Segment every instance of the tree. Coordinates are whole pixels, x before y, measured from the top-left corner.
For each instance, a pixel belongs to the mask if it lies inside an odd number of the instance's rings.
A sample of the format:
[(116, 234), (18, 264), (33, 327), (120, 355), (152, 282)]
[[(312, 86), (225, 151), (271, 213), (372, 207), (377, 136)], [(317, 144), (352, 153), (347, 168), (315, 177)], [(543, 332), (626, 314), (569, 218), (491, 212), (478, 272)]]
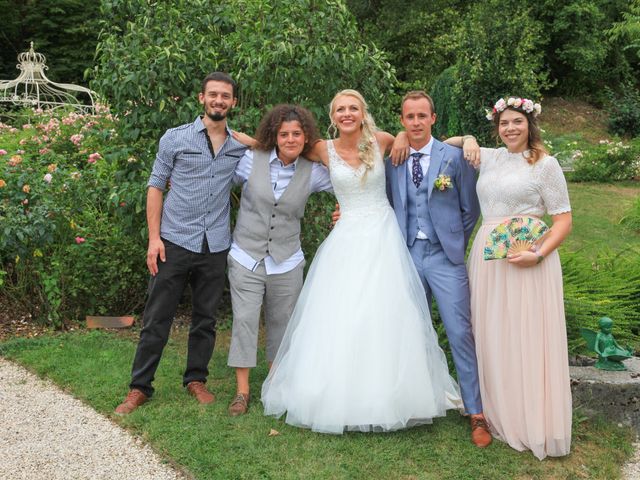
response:
[[(458, 57), (455, 70), (455, 79), (451, 92), (451, 98), (442, 100), (451, 102), (458, 110), (457, 115), (462, 132), (476, 134), (483, 142), (488, 142), (492, 135), (492, 128), (485, 116), (485, 110), (491, 107), (497, 99), (506, 95), (516, 95), (536, 100), (540, 99), (542, 91), (549, 86), (548, 73), (543, 64), (543, 24), (532, 16), (529, 9), (523, 8), (522, 1), (512, 0), (490, 0), (474, 5), (462, 23), (458, 33)], [(460, 134), (460, 132), (448, 132), (448, 134)]]
[(629, 5), (629, 10), (622, 13), (622, 20), (613, 24), (612, 28), (607, 31), (607, 33), (611, 39), (615, 41), (622, 40), (628, 42), (624, 48), (635, 52), (639, 60), (640, 58), (640, 0), (634, 0)]
[(468, 10), (470, 0), (348, 0), (348, 5), (357, 17), (362, 31), (370, 41), (388, 53), (391, 61), (396, 69), (402, 90), (419, 89), (427, 90), (431, 88), (436, 77), (446, 68), (455, 63), (456, 45), (455, 33), (457, 26)]
[(33, 40), (36, 51), (46, 55), (49, 68), (47, 75), (51, 80), (66, 83), (84, 83), (83, 72), (92, 65), (98, 34), (98, 9), (88, 8), (83, 0), (0, 0), (0, 9), (3, 13), (3, 26), (0, 40), (0, 78), (13, 79), (20, 74), (16, 68), (18, 54), (29, 49), (29, 43)]
[(100, 39), (92, 86), (107, 97), (115, 111), (122, 114), (133, 138), (144, 136), (155, 140), (167, 128), (190, 121), (201, 109), (195, 97), (203, 77), (213, 70), (227, 71), (238, 80), (240, 88), (236, 127), (252, 130), (266, 109), (280, 102), (299, 102), (311, 109), (323, 124), (327, 124), (327, 104), (337, 90), (355, 87), (371, 100), (373, 112), (381, 126), (389, 126), (395, 122), (394, 109), (398, 102), (393, 92), (397, 82), (393, 69), (378, 49), (360, 42), (354, 18), (341, 0), (288, 2), (284, 0), (233, 0), (214, 2), (203, 0), (177, 0), (173, 2), (142, 2), (134, 0), (105, 0), (102, 9), (104, 31)]

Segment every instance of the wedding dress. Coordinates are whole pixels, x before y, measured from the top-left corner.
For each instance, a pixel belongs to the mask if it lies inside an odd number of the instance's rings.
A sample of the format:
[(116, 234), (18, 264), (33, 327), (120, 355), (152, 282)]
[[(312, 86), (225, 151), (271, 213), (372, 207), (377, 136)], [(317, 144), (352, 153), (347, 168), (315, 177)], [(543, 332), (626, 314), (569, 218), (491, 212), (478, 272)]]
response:
[(431, 321), (425, 293), (386, 195), (384, 163), (378, 150), (373, 168), (367, 170), (363, 164), (356, 170), (338, 156), (332, 142), (328, 142), (331, 178), (341, 210), (341, 217), (330, 234), (318, 249), (272, 368), (262, 388), (262, 400), (266, 414), (278, 417), (286, 413), (286, 423), (320, 432), (339, 434), (346, 430), (367, 431), (389, 431), (431, 422), (434, 417), (444, 416), (447, 409), (462, 407), (458, 386), (449, 374), (445, 356), (439, 345)]

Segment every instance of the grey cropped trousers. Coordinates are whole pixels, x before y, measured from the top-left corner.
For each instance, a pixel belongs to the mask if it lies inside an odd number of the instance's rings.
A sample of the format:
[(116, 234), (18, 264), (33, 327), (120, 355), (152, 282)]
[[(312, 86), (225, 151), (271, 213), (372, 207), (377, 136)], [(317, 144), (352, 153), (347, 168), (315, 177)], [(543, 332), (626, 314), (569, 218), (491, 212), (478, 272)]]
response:
[(229, 351), (228, 366), (238, 368), (252, 368), (256, 366), (260, 315), (263, 306), (266, 331), (266, 358), (270, 363), (274, 360), (303, 285), (303, 273), (305, 262), (303, 261), (292, 270), (281, 274), (267, 275), (263, 262), (253, 271), (246, 268), (229, 256), (228, 261), (228, 269), (233, 315), (232, 337)]

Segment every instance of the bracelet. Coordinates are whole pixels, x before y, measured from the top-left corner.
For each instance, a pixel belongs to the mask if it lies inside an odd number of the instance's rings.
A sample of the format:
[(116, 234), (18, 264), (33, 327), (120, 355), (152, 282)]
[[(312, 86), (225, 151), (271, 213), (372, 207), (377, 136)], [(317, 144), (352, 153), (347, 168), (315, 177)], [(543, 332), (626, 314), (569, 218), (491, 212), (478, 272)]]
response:
[(467, 141), (465, 140), (471, 139), (476, 140), (474, 136), (472, 135), (464, 135), (462, 138), (462, 144), (465, 145), (463, 144)]
[(537, 259), (537, 260), (536, 264), (540, 264), (544, 259), (545, 258), (537, 249), (535, 252)]

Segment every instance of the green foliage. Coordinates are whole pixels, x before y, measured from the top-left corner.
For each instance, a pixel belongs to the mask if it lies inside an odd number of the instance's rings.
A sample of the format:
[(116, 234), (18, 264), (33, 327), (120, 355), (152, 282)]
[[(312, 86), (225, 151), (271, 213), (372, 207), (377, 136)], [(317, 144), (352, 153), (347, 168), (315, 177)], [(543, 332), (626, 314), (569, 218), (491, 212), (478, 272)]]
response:
[(308, 268), (317, 249), (331, 231), (331, 215), (335, 208), (336, 200), (332, 194), (326, 193), (313, 194), (309, 199), (305, 209), (305, 215), (301, 227), (301, 242), (302, 248), (306, 255)]
[[(140, 233), (145, 222), (135, 202), (129, 203), (126, 178), (141, 170), (136, 159), (121, 145), (112, 116), (104, 111), (96, 115), (60, 114), (55, 116), (30, 112), (22, 118), (31, 120), (20, 128), (0, 125), (0, 147), (5, 153), (0, 164), (0, 269), (6, 272), (1, 297), (19, 303), (37, 319), (59, 327), (67, 318), (77, 319), (89, 314), (115, 314), (128, 313), (139, 305), (144, 296), (144, 247)], [(135, 178), (137, 192), (131, 198), (139, 197), (144, 191), (144, 183)]]
[(632, 0), (628, 5), (629, 10), (622, 13), (622, 20), (615, 22), (608, 32), (612, 40), (625, 40), (629, 42), (624, 48), (635, 52), (639, 60), (640, 58), (640, 0)]
[(86, 2), (79, 0), (0, 0), (0, 10), (3, 16), (2, 36), (0, 34), (0, 78), (14, 79), (20, 74), (16, 67), (18, 54), (29, 49), (29, 42), (34, 41), (35, 50), (46, 55), (49, 68), (47, 75), (51, 80), (66, 83), (83, 83), (83, 72), (92, 65), (98, 34), (98, 8), (88, 8)]
[(624, 215), (620, 221), (620, 223), (640, 234), (640, 196), (635, 199), (635, 200), (629, 208), (625, 211)]
[(311, 109), (322, 123), (327, 123), (326, 105), (337, 91), (344, 88), (356, 88), (372, 101), (372, 112), (381, 125), (391, 125), (395, 120), (391, 110), (398, 103), (392, 92), (396, 82), (393, 70), (376, 48), (361, 44), (353, 17), (340, 0), (288, 2), (281, 0), (234, 0), (212, 4), (205, 0), (181, 0), (174, 2), (145, 3), (132, 0), (104, 0), (102, 6), (104, 32), (100, 38), (93, 87), (108, 97), (114, 110), (123, 114), (124, 124), (131, 138), (147, 137), (155, 140), (167, 128), (190, 121), (201, 110), (195, 96), (200, 90), (200, 82), (210, 71), (218, 70), (227, 71), (239, 81), (240, 90), (236, 127), (253, 130), (265, 110), (276, 103), (289, 102), (301, 103)]
[[(606, 30), (618, 16), (617, 9), (623, 6), (625, 2), (614, 0), (613, 2), (600, 0), (547, 0), (538, 6), (538, 16), (546, 26), (545, 31), (549, 36), (545, 52), (545, 63), (549, 66), (552, 79), (557, 82), (557, 92), (573, 95), (586, 95), (598, 101), (603, 101), (603, 87), (617, 84), (630, 76), (630, 66), (622, 50), (621, 42), (611, 40), (607, 35)], [(610, 9), (609, 4), (615, 4)]]
[(442, 72), (436, 79), (430, 94), (434, 102), (437, 115), (437, 120), (432, 129), (433, 135), (438, 138), (445, 138), (461, 134), (463, 132), (462, 125), (462, 121), (460, 117), (461, 112), (456, 103), (455, 92), (457, 73), (456, 67), (449, 67)]
[(626, 136), (640, 136), (640, 91), (631, 82), (623, 86), (622, 91), (618, 96), (612, 90), (608, 89), (609, 103), (609, 130), (614, 134)]
[(378, 1), (372, 0), (348, 0), (347, 3), (356, 16), (364, 35), (379, 47), (390, 54), (390, 59), (395, 67), (402, 91), (421, 89), (427, 91), (431, 89), (437, 76), (445, 69), (455, 62), (456, 44), (455, 32), (461, 17), (465, 15), (471, 2), (464, 0), (419, 0), (415, 1), (405, 0)]
[(549, 87), (548, 75), (543, 66), (543, 51), (540, 46), (544, 35), (544, 25), (533, 17), (530, 9), (524, 8), (521, 1), (490, 0), (485, 2), (475, 4), (464, 18), (459, 31), (458, 59), (456, 66), (457, 77), (454, 88), (453, 103), (458, 110), (457, 117), (461, 119), (462, 132), (475, 134), (482, 143), (488, 143), (491, 138), (492, 124), (485, 119), (485, 111), (493, 105), (497, 99), (506, 95), (515, 95), (532, 99), (536, 101), (540, 99), (542, 90)]
[(574, 159), (573, 164), (574, 170), (570, 177), (572, 181), (591, 181), (604, 182), (626, 180), (630, 180), (640, 176), (640, 139), (627, 143), (620, 141), (613, 142), (603, 139), (600, 144), (586, 149), (574, 151), (572, 155)]
[(636, 351), (640, 351), (640, 312), (638, 308), (640, 301), (640, 251), (631, 250), (622, 253), (602, 252), (594, 263), (578, 253), (564, 252), (561, 257), (563, 273), (565, 305), (569, 348), (572, 353), (585, 353), (585, 346), (579, 332), (582, 327), (597, 329), (597, 320), (603, 316), (608, 316), (614, 320), (614, 335), (621, 345), (630, 345)]

